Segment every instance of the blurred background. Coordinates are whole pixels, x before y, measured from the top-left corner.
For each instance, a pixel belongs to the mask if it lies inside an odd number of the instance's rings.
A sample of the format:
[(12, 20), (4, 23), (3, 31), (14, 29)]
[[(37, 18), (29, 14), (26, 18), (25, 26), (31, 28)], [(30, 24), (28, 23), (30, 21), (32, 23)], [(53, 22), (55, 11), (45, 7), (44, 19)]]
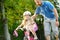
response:
[[(20, 30), (18, 32), (19, 36), (17, 37), (13, 36), (13, 32), (18, 25), (22, 22), (23, 18), (23, 16), (22, 16), (24, 11), (28, 11), (27, 10), (31, 12), (32, 14), (33, 15), (35, 11), (36, 7), (35, 2), (34, 4), (34, 0), (0, 0), (0, 40), (23, 40), (24, 32)], [(39, 28), (37, 32), (36, 32), (39, 39), (40, 40), (45, 40), (44, 33), (43, 27), (44, 29), (43, 24), (43, 20), (44, 20), (42, 16), (38, 16), (36, 20), (35, 20)], [(60, 0), (42, 0), (45, 1), (50, 1), (56, 8), (58, 12), (59, 16), (59, 23), (60, 21)], [(54, 37), (52, 36), (53, 34), (51, 31), (51, 36), (52, 40), (54, 40)], [(60, 29), (59, 27), (59, 31), (60, 33)], [(60, 28), (60, 25), (59, 26)]]

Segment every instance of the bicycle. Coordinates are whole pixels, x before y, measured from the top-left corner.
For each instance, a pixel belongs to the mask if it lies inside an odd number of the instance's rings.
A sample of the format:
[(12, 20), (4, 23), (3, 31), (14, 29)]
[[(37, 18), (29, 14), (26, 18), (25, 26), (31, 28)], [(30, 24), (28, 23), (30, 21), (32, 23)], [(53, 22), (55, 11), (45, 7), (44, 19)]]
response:
[[(24, 31), (24, 36), (23, 40), (34, 40), (34, 38), (31, 34), (30, 36), (30, 31), (27, 31), (27, 30), (23, 28), (19, 28), (23, 31)], [(15, 30), (13, 36), (14, 34), (17, 38), (18, 35), (17, 30), (16, 32)]]

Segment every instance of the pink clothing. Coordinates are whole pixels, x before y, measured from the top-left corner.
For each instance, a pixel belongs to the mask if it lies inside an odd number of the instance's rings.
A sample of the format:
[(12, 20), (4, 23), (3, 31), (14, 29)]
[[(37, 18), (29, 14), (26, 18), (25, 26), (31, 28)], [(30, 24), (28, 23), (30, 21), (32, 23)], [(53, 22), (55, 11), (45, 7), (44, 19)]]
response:
[(30, 33), (27, 31), (23, 33), (26, 35), (24, 36), (29, 36)]
[(33, 29), (36, 33), (37, 29), (38, 31), (38, 27), (36, 23), (35, 22)]
[(30, 40), (34, 40), (34, 38), (32, 37), (30, 37)]

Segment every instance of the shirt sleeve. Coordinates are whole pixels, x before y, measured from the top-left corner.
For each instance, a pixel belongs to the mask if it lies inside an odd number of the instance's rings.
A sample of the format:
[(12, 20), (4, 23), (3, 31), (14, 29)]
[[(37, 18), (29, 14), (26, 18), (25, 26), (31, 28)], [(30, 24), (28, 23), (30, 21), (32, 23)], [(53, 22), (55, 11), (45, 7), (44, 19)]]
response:
[(35, 14), (39, 14), (40, 12), (40, 7), (37, 7), (35, 11)]
[(47, 1), (47, 5), (50, 10), (53, 10), (54, 8), (54, 6), (51, 2)]

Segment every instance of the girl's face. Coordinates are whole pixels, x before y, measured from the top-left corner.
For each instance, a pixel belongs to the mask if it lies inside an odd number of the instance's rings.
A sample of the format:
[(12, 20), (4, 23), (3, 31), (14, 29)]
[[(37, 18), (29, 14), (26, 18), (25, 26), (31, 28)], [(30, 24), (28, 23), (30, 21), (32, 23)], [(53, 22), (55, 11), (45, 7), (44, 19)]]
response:
[(30, 15), (24, 15), (24, 19), (29, 19), (30, 17)]

